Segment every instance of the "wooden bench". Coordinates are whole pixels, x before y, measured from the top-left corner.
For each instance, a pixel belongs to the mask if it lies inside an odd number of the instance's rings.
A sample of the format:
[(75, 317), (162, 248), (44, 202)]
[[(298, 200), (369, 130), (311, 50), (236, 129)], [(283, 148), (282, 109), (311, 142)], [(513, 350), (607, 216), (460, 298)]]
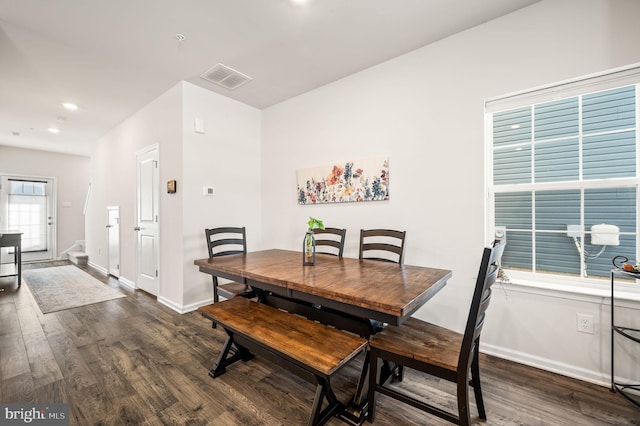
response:
[[(223, 349), (209, 375), (214, 378), (224, 373), (227, 366), (239, 360), (247, 360), (256, 355), (261, 356), (317, 386), (310, 418), (308, 425), (323, 425), (334, 415), (344, 410), (344, 405), (338, 401), (331, 387), (329, 378), (367, 347), (367, 340), (344, 331), (339, 330), (264, 304), (244, 298), (234, 298), (199, 308), (202, 315), (223, 327), (228, 336)], [(325, 397), (328, 405), (323, 411), (322, 407)]]

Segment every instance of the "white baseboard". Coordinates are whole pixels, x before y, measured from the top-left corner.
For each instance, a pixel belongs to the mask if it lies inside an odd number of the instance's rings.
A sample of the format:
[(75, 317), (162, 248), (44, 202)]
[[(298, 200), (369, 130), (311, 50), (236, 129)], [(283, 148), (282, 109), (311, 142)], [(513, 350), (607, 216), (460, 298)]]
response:
[(161, 303), (175, 311), (181, 314), (191, 312), (196, 310), (200, 307), (213, 303), (213, 298), (198, 302), (187, 305), (179, 305), (172, 301), (162, 297), (158, 295), (157, 300), (160, 304)]
[(609, 387), (610, 385), (610, 375), (601, 372), (590, 370), (549, 359), (493, 345), (481, 343), (480, 350), (483, 353), (512, 361), (554, 373), (599, 385)]
[(101, 266), (90, 261), (88, 261), (87, 265), (95, 269), (96, 269), (104, 274), (108, 274), (108, 273), (107, 269)]
[(123, 277), (119, 277), (118, 279), (120, 283), (129, 288), (133, 290), (136, 290), (136, 283), (130, 280)]

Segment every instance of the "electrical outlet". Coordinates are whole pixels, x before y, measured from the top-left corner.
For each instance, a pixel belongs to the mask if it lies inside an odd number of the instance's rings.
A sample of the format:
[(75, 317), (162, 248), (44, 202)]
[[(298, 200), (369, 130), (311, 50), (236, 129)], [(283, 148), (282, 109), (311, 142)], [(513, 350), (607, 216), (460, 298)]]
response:
[(593, 319), (592, 315), (583, 314), (577, 313), (577, 331), (584, 333), (593, 334), (594, 332)]

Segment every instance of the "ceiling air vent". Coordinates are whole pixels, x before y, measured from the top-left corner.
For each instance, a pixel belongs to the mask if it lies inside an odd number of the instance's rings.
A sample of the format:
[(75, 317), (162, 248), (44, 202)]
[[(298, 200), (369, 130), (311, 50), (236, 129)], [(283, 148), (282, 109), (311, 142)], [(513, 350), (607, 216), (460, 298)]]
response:
[(219, 63), (201, 75), (203, 79), (231, 90), (235, 89), (251, 81), (252, 78), (233, 69), (225, 65)]

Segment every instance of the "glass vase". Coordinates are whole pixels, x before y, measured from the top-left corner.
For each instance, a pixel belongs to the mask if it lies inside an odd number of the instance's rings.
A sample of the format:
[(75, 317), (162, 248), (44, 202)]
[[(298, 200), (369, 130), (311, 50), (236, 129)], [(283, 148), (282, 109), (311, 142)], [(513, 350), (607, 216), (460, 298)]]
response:
[(312, 231), (308, 231), (305, 235), (303, 242), (303, 266), (311, 266), (315, 265), (316, 248), (316, 244), (314, 234)]

